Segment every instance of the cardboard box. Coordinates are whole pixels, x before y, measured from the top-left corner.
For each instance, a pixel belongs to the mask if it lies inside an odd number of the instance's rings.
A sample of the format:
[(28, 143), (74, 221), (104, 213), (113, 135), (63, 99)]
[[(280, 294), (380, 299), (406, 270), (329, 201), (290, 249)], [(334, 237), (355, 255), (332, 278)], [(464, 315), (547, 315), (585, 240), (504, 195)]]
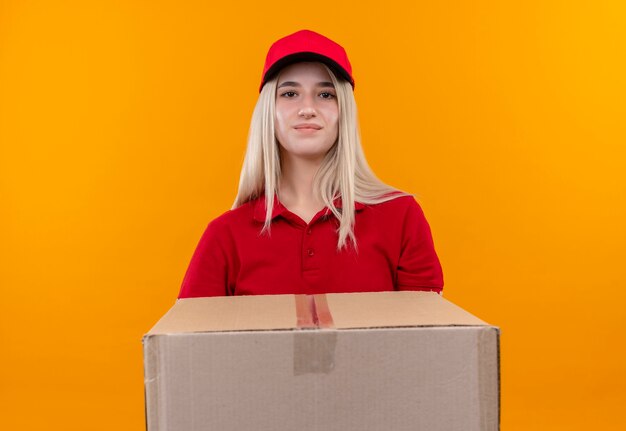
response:
[(316, 431), (499, 430), (499, 329), (482, 321), (435, 293), (419, 292), (381, 292), (319, 295), (278, 295), (180, 299), (144, 338), (146, 413), (148, 430), (288, 431), (307, 430)]

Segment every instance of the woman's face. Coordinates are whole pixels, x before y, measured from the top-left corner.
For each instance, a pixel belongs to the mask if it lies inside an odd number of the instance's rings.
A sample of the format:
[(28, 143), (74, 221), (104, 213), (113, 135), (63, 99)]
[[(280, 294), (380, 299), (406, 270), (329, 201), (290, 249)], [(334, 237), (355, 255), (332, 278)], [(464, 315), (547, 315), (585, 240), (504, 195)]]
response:
[(338, 106), (335, 89), (327, 70), (319, 63), (304, 62), (291, 65), (283, 69), (278, 76), (275, 117), (275, 133), (282, 152), (294, 157), (316, 160), (324, 157), (337, 140), (338, 132)]

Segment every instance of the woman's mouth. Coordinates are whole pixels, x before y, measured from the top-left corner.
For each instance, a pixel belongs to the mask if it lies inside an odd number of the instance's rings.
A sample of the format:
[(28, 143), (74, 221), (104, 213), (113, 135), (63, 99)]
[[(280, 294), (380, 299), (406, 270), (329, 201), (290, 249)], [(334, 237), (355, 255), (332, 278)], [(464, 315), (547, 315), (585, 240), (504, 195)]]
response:
[(303, 123), (295, 126), (294, 125), (294, 129), (301, 131), (314, 131), (322, 129), (323, 128), (319, 125), (312, 123)]

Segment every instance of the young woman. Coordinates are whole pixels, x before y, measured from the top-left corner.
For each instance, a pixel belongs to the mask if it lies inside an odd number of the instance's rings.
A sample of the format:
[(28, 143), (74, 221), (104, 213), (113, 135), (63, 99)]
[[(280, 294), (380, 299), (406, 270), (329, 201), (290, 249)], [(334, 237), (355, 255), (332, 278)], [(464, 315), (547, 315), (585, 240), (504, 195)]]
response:
[(351, 66), (343, 48), (324, 36), (304, 29), (276, 41), (267, 54), (259, 98), (252, 117), (246, 154), (241, 173), (238, 194), (232, 209), (211, 222), (200, 240), (182, 284), (179, 298), (223, 295), (304, 294), (398, 290), (424, 290), (442, 292), (443, 276), (428, 224), (420, 207), (412, 196), (384, 184), (371, 172), (361, 148)]

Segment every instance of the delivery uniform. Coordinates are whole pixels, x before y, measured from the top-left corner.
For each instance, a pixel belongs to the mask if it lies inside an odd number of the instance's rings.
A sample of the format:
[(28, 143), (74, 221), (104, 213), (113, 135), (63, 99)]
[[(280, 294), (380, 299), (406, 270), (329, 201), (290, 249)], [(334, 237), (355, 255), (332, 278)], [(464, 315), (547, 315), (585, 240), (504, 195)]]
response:
[[(317, 213), (308, 224), (287, 209), (276, 198), (272, 214), (270, 233), (261, 233), (266, 214), (264, 197), (253, 200), (218, 217), (209, 224), (199, 242), (183, 281), (178, 298), (230, 295), (289, 294), (307, 294), (403, 290), (423, 290), (441, 292), (443, 285), (443, 274), (434, 246), (429, 226), (421, 208), (412, 196), (402, 196), (383, 203), (371, 205), (355, 203), (355, 218), (354, 231), (357, 242), (356, 251), (349, 240), (347, 247), (337, 251), (339, 222), (327, 208)], [(340, 199), (335, 206), (341, 207)]]

